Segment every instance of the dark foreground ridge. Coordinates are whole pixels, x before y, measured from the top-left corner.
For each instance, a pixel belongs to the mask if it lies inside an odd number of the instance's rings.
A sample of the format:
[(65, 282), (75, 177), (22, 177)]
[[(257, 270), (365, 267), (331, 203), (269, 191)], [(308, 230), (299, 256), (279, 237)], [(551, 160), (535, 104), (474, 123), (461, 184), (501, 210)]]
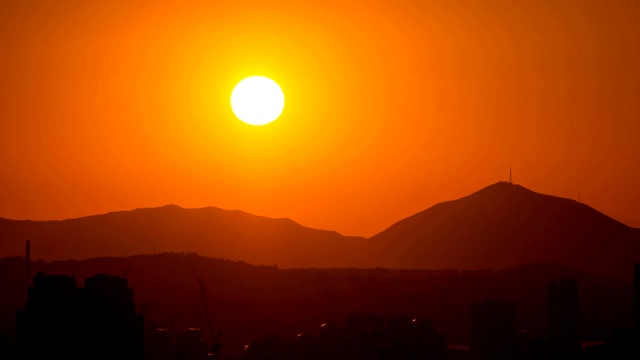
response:
[[(201, 360), (208, 357), (243, 360), (282, 359), (480, 359), (618, 359), (625, 355), (638, 356), (640, 333), (640, 266), (633, 267), (634, 281), (617, 282), (553, 264), (537, 264), (496, 271), (446, 271), (367, 269), (307, 269), (287, 270), (185, 254), (159, 254), (119, 258), (100, 258), (81, 261), (35, 262), (27, 266), (24, 258), (0, 258), (0, 288), (4, 295), (0, 300), (0, 356), (4, 359), (29, 359), (56, 358)], [(36, 278), (16, 276), (22, 271), (36, 271)]]

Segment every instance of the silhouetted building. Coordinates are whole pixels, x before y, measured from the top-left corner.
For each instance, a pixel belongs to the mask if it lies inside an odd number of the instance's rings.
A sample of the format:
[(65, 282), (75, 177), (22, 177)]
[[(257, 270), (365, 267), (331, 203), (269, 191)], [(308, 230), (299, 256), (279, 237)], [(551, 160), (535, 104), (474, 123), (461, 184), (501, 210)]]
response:
[(27, 287), (30, 285), (31, 278), (30, 267), (31, 260), (30, 255), (30, 242), (28, 239), (26, 242), (25, 267), (25, 283)]
[(174, 359), (175, 355), (175, 343), (173, 335), (170, 329), (164, 328), (153, 329), (151, 358), (155, 360), (165, 360)]
[(385, 325), (385, 320), (384, 316), (376, 314), (365, 315), (359, 314), (351, 314), (346, 319), (346, 331), (356, 334), (380, 332), (384, 329)]
[(203, 340), (201, 328), (189, 328), (178, 333), (176, 339), (176, 360), (205, 360), (208, 354), (207, 347)]
[(588, 360), (631, 359), (635, 360), (640, 358), (640, 329), (639, 325), (640, 309), (640, 264), (634, 264), (633, 295), (633, 326), (615, 329), (612, 337), (608, 343), (600, 344), (586, 348), (581, 359)]
[(543, 336), (534, 333), (528, 330), (520, 330), (515, 333), (515, 358), (521, 360), (533, 360), (544, 359), (545, 353), (545, 341)]
[(47, 358), (78, 359), (142, 359), (143, 353), (142, 341), (143, 337), (142, 320), (136, 315), (132, 289), (128, 288), (127, 279), (105, 275), (98, 275), (85, 280), (85, 288), (77, 288), (74, 277), (63, 275), (47, 275), (39, 273), (34, 277), (33, 286), (28, 289), (28, 299), (23, 310), (19, 311), (17, 322), (17, 336), (18, 354), (21, 359), (43, 359)]
[(14, 357), (13, 349), (10, 340), (9, 335), (4, 334), (0, 334), (0, 359), (13, 359)]
[(153, 359), (153, 341), (154, 329), (156, 328), (155, 323), (152, 319), (151, 312), (151, 307), (150, 303), (142, 301), (138, 306), (138, 312), (141, 317), (142, 315), (143, 322), (143, 326), (144, 338), (143, 342), (144, 350), (144, 356), (145, 360), (149, 360)]
[(577, 341), (578, 317), (578, 299), (577, 286), (574, 279), (564, 279), (559, 282), (554, 280), (550, 280), (548, 291), (547, 316), (547, 337), (551, 358), (556, 359), (570, 359), (575, 353), (581, 351)]
[(84, 300), (83, 328), (92, 331), (87, 340), (89, 350), (96, 353), (90, 356), (94, 359), (141, 359), (143, 355), (143, 318), (137, 316), (132, 289), (128, 287), (128, 279), (119, 277), (99, 274), (85, 280), (84, 285)]
[(28, 289), (28, 299), (23, 310), (18, 313), (17, 326), (17, 344), (19, 357), (25, 359), (42, 359), (54, 356), (67, 359), (76, 359), (80, 357), (78, 341), (82, 333), (79, 328), (80, 323), (78, 294), (75, 280), (72, 276), (61, 275), (49, 276), (39, 273), (33, 278), (33, 286)]
[(486, 302), (472, 304), (471, 309), (471, 331), (470, 352), (473, 359), (485, 360), (494, 360), (509, 359), (513, 358), (514, 352), (514, 310), (512, 304), (502, 301), (484, 301)]
[(633, 292), (633, 324), (635, 329), (640, 330), (640, 264), (636, 263), (638, 264), (634, 264)]
[(267, 336), (257, 340), (246, 346), (243, 358), (251, 360), (278, 359), (299, 360), (322, 359), (349, 360), (369, 360), (373, 359), (414, 360), (422, 359), (441, 360), (449, 358), (446, 342), (439, 331), (434, 329), (430, 321), (403, 316), (396, 316), (386, 320), (382, 315), (351, 315), (347, 318), (345, 327), (341, 328), (336, 325), (324, 323), (319, 328), (319, 335), (308, 333), (300, 334), (290, 339), (285, 339), (273, 336)]

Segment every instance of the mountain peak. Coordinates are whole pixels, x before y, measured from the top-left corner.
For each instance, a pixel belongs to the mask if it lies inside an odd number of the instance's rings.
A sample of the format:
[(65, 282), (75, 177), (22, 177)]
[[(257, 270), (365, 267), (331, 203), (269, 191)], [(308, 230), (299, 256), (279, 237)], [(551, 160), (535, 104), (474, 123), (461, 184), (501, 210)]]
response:
[(505, 181), (502, 181), (492, 184), (473, 193), (468, 196), (472, 196), (478, 194), (486, 194), (491, 196), (502, 195), (500, 194), (508, 195), (520, 194), (535, 195), (533, 194), (541, 195), (545, 195), (543, 194), (537, 193), (521, 185)]
[(522, 186), (506, 182), (498, 182), (462, 198), (438, 204), (398, 222), (370, 239), (379, 257), (386, 259), (382, 266), (397, 267), (478, 269), (510, 267), (525, 263), (552, 262), (594, 272), (625, 271), (630, 264), (640, 259), (640, 239), (638, 232), (586, 205), (573, 200), (534, 192)]

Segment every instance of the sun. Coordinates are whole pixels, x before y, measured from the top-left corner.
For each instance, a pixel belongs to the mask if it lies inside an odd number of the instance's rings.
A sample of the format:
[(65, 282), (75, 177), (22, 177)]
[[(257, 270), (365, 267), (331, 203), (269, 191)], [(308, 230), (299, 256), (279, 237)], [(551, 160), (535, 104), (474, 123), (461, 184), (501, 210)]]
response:
[(278, 84), (273, 80), (267, 77), (261, 76), (251, 76), (240, 81), (234, 88), (230, 97), (232, 111), (238, 119), (250, 125), (259, 126), (267, 124), (277, 119), (280, 115), (284, 107), (284, 93)]

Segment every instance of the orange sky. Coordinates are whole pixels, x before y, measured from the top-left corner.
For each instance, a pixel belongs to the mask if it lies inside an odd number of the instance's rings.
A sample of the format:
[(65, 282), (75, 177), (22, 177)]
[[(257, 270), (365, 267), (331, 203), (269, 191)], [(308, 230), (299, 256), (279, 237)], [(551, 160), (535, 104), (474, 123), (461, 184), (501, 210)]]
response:
[[(457, 198), (507, 177), (512, 164), (515, 182), (539, 192), (581, 199), (591, 206), (630, 225), (640, 226), (640, 1), (478, 1), (230, 1), (226, 2), (34, 1), (0, 1), (0, 217), (19, 219), (58, 219), (172, 203), (187, 207), (217, 206), (273, 217), (288, 217), (310, 227), (330, 229), (351, 235), (373, 235), (400, 219), (442, 201)], [(250, 75), (265, 75), (279, 82), (286, 95), (285, 111), (277, 121), (262, 128), (240, 123), (231, 112), (228, 98), (236, 82)]]

